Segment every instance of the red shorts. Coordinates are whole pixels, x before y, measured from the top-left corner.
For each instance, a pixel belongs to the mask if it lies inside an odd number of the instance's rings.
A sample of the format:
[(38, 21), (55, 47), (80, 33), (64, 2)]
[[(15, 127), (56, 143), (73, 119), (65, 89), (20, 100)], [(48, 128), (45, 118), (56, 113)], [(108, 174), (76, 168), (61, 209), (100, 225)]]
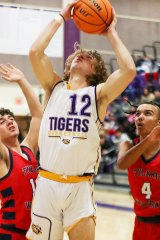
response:
[(135, 224), (133, 233), (133, 237), (132, 240), (160, 240), (160, 223), (152, 223), (140, 222), (136, 217), (135, 219)]
[(19, 233), (11, 231), (10, 231), (0, 228), (0, 240), (24, 240), (28, 239), (26, 237), (26, 233)]

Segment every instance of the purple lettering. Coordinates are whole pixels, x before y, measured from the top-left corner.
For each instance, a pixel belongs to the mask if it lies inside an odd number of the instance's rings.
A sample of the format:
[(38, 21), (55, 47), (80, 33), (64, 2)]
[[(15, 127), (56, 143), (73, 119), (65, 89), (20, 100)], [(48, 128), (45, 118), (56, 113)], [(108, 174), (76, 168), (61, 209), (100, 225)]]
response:
[(82, 128), (83, 133), (84, 132), (88, 132), (88, 128), (89, 120), (87, 119), (83, 119), (82, 122), (83, 127)]
[[(57, 117), (49, 117), (50, 123), (50, 130), (54, 130), (52, 129), (56, 130), (57, 128)], [(54, 127), (53, 125), (54, 123)]]
[(66, 121), (66, 131), (72, 131), (73, 118), (67, 118)]
[(65, 118), (61, 117), (60, 119), (59, 117), (58, 126), (58, 130), (62, 131), (65, 130)]
[(81, 127), (81, 120), (77, 118), (75, 118), (74, 121), (73, 131), (76, 132), (80, 132), (81, 128), (80, 125)]

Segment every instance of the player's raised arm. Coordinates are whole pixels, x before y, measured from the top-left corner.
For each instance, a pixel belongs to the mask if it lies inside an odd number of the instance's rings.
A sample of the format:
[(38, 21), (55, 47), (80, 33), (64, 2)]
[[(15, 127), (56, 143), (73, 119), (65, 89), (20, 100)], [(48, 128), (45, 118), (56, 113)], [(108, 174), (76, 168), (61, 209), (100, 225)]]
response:
[(38, 137), (41, 120), (42, 114), (42, 107), (37, 97), (28, 81), (26, 79), (24, 75), (21, 71), (10, 64), (6, 65), (2, 64), (0, 64), (0, 73), (3, 79), (4, 79), (10, 82), (17, 83), (21, 89), (27, 101), (28, 105), (32, 118), (29, 131), (26, 137), (23, 142), (23, 145), (27, 145), (32, 149), (34, 153), (37, 151), (38, 145)]
[(49, 94), (50, 94), (53, 88), (54, 84), (60, 80), (60, 78), (56, 73), (53, 68), (50, 60), (46, 54), (45, 55), (45, 50), (54, 36), (57, 31), (63, 22), (67, 20), (71, 17), (71, 10), (74, 5), (77, 1), (74, 0), (63, 9), (60, 14), (57, 14), (53, 19), (44, 29), (32, 45), (30, 49), (29, 55), (32, 66), (35, 74), (45, 91)]
[(117, 162), (117, 167), (120, 169), (126, 169), (135, 163), (138, 159), (153, 143), (155, 144), (156, 142), (159, 143), (160, 131), (160, 126), (156, 126), (151, 132), (151, 133), (144, 138), (144, 139), (134, 146), (130, 142), (126, 141), (121, 143), (119, 146), (119, 150)]
[(106, 33), (103, 34), (107, 39), (110, 43), (114, 51), (117, 58), (119, 69), (111, 74), (105, 83), (100, 84), (98, 87), (98, 100), (100, 103), (104, 111), (100, 111), (101, 119), (103, 119), (105, 112), (104, 108), (105, 109), (108, 104), (121, 94), (133, 79), (136, 74), (136, 70), (134, 62), (128, 50), (123, 43), (119, 37), (117, 32), (115, 28), (116, 26), (117, 18), (116, 20), (116, 15), (114, 9), (113, 10), (113, 20), (109, 28)]

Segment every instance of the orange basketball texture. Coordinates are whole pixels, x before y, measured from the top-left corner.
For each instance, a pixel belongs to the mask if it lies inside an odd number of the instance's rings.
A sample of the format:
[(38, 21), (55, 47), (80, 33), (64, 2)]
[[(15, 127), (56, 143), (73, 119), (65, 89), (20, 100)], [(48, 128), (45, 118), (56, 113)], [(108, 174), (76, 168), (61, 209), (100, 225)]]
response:
[(112, 9), (111, 5), (108, 0), (81, 0), (74, 6), (73, 13), (73, 19), (76, 25), (81, 31), (92, 34), (97, 34), (102, 32), (106, 30), (109, 26), (112, 21)]

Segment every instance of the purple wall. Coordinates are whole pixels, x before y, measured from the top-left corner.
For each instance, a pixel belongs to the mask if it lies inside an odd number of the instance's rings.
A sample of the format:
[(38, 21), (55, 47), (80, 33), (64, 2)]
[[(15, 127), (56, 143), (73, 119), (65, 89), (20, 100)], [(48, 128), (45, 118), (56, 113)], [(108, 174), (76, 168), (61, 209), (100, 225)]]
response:
[(74, 51), (74, 43), (76, 42), (80, 43), (80, 32), (79, 30), (75, 25), (73, 21), (74, 20), (70, 20), (65, 23), (64, 32), (64, 63), (66, 59), (70, 54), (72, 54)]

